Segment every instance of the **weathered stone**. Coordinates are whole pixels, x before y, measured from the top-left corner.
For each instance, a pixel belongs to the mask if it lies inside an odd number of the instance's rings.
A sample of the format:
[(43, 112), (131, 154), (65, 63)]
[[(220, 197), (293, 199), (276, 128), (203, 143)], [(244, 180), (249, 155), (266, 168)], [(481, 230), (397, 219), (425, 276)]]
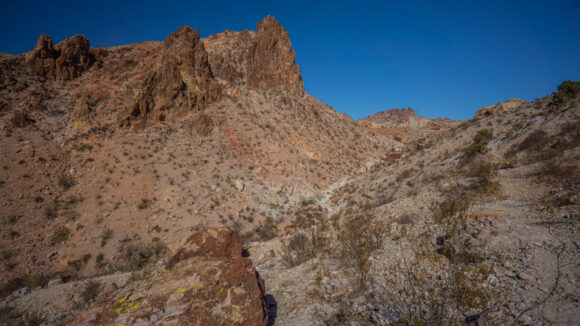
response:
[(302, 95), (304, 91), (303, 82), (299, 66), (295, 64), (295, 52), (291, 47), (291, 43), (288, 32), (276, 21), (274, 17), (268, 16), (262, 21), (257, 23), (257, 32), (252, 44), (248, 52), (246, 77), (247, 85), (252, 88), (261, 89), (273, 89), (286, 90), (298, 95)]
[(89, 69), (94, 60), (90, 53), (89, 40), (83, 35), (77, 35), (66, 39), (54, 46), (50, 37), (42, 34), (39, 38), (34, 49), (28, 56), (27, 63), (30, 69), (36, 74), (50, 79), (64, 81), (71, 80), (79, 76), (84, 72)]
[(226, 229), (208, 229), (194, 233), (187, 241), (185, 246), (173, 257), (168, 265), (170, 268), (162, 271), (153, 276), (127, 284), (125, 288), (120, 289), (116, 286), (109, 286), (104, 289), (94, 304), (84, 309), (63, 322), (67, 325), (101, 325), (106, 324), (141, 325), (145, 324), (208, 325), (268, 325), (268, 314), (263, 281), (253, 266), (251, 260), (241, 256), (242, 246), (238, 235), (234, 231)]
[(208, 61), (208, 56), (203, 44), (200, 40), (198, 31), (187, 26), (179, 28), (175, 33), (168, 36), (163, 43), (159, 61), (142, 83), (142, 89), (131, 111), (131, 118), (140, 117), (147, 120), (163, 121), (171, 119), (193, 109), (202, 109), (209, 104), (218, 100), (221, 96), (221, 89), (214, 79)]

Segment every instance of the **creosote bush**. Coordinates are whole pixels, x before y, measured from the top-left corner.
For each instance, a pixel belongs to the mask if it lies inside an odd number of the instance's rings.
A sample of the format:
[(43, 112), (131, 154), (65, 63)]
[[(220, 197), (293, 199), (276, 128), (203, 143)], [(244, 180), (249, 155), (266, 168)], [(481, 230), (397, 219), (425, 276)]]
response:
[(557, 107), (561, 107), (569, 101), (575, 98), (580, 92), (580, 81), (573, 81), (567, 80), (563, 82), (557, 87), (558, 91), (553, 93), (553, 98), (551, 104), (552, 105)]
[(68, 240), (70, 236), (71, 232), (69, 228), (65, 226), (58, 226), (54, 231), (51, 240), (51, 245), (55, 245), (57, 244)]
[(65, 190), (67, 190), (73, 186), (75, 185), (75, 181), (73, 177), (71, 175), (67, 174), (60, 174), (58, 178), (58, 185)]
[(129, 270), (134, 271), (142, 269), (149, 264), (154, 262), (160, 258), (167, 252), (168, 248), (158, 237), (154, 237), (150, 243), (137, 245), (128, 243), (121, 250), (122, 255)]
[(468, 157), (472, 157), (476, 155), (484, 152), (487, 145), (492, 138), (493, 140), (493, 131), (488, 129), (482, 129), (478, 131), (473, 140), (473, 142), (467, 149), (465, 153)]

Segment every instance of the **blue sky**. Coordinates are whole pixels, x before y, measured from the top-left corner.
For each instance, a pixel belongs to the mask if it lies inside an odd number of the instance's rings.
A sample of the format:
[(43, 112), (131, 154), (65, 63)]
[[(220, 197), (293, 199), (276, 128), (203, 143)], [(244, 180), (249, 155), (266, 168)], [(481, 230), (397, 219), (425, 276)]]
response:
[(563, 80), (580, 80), (580, 0), (523, 1), (243, 1), (100, 1), (96, 2), (34, 1), (4, 2), (0, 14), (0, 52), (18, 54), (32, 49), (40, 33), (50, 34), (56, 42), (74, 34), (86, 34), (93, 47), (117, 45), (148, 40), (161, 40), (184, 24), (198, 29), (203, 37), (226, 30), (256, 29), (256, 23), (268, 14), (276, 17), (289, 32), (303, 76), (306, 90), (315, 97), (356, 119), (390, 108), (412, 107), (420, 114), (431, 118), (442, 117), (468, 120), (479, 107), (516, 97), (531, 100), (548, 95)]

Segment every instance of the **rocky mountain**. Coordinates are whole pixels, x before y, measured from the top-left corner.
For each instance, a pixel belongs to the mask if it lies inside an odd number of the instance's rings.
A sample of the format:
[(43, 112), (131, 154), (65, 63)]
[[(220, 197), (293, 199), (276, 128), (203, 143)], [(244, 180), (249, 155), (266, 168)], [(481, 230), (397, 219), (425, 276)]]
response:
[(82, 34), (55, 44), (44, 34), (30, 53), (0, 56), (0, 321), (4, 325), (135, 325), (158, 324), (199, 325), (244, 325), (531, 324), (551, 323), (574, 324), (578, 317), (577, 223), (579, 214), (580, 83), (564, 81), (553, 94), (530, 103), (515, 99), (480, 109), (474, 118), (465, 122), (419, 117), (410, 109), (384, 111), (356, 122), (306, 93), (287, 31), (272, 17), (265, 17), (254, 31), (227, 31), (204, 38), (191, 27), (182, 27), (162, 41), (93, 49)]
[(147, 42), (107, 48), (90, 48), (88, 40), (80, 34), (53, 45), (50, 37), (42, 35), (31, 52), (19, 55), (1, 55), (0, 60), (0, 166), (0, 188), (3, 231), (0, 241), (3, 260), (0, 276), (4, 296), (16, 287), (46, 285), (49, 280), (73, 281), (91, 276), (140, 270), (178, 250), (194, 231), (211, 227), (228, 227), (241, 233), (246, 242), (274, 236), (299, 206), (317, 200), (324, 188), (344, 177), (382, 160), (391, 149), (390, 140), (366, 129), (306, 93), (287, 31), (272, 17), (266, 17), (258, 26), (257, 31), (225, 32), (205, 38), (190, 27), (181, 27), (162, 42)]
[(393, 109), (382, 111), (359, 120), (357, 122), (376, 132), (404, 142), (412, 142), (431, 134), (454, 127), (462, 122), (458, 120), (451, 120), (447, 118), (443, 118), (431, 119), (416, 115), (412, 108), (404, 109)]

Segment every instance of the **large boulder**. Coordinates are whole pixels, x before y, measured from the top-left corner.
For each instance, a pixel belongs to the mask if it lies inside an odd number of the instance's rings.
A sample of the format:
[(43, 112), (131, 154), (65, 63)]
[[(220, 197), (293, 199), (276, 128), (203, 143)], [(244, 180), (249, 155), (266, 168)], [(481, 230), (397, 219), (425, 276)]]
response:
[(238, 234), (231, 230), (223, 228), (213, 228), (199, 231), (190, 236), (183, 247), (171, 258), (166, 268), (119, 288), (115, 286), (107, 286), (92, 305), (83, 309), (77, 314), (65, 320), (63, 324), (70, 325), (193, 325), (248, 325), (268, 325), (268, 314), (263, 281), (253, 266), (250, 259), (242, 257), (242, 246)]

